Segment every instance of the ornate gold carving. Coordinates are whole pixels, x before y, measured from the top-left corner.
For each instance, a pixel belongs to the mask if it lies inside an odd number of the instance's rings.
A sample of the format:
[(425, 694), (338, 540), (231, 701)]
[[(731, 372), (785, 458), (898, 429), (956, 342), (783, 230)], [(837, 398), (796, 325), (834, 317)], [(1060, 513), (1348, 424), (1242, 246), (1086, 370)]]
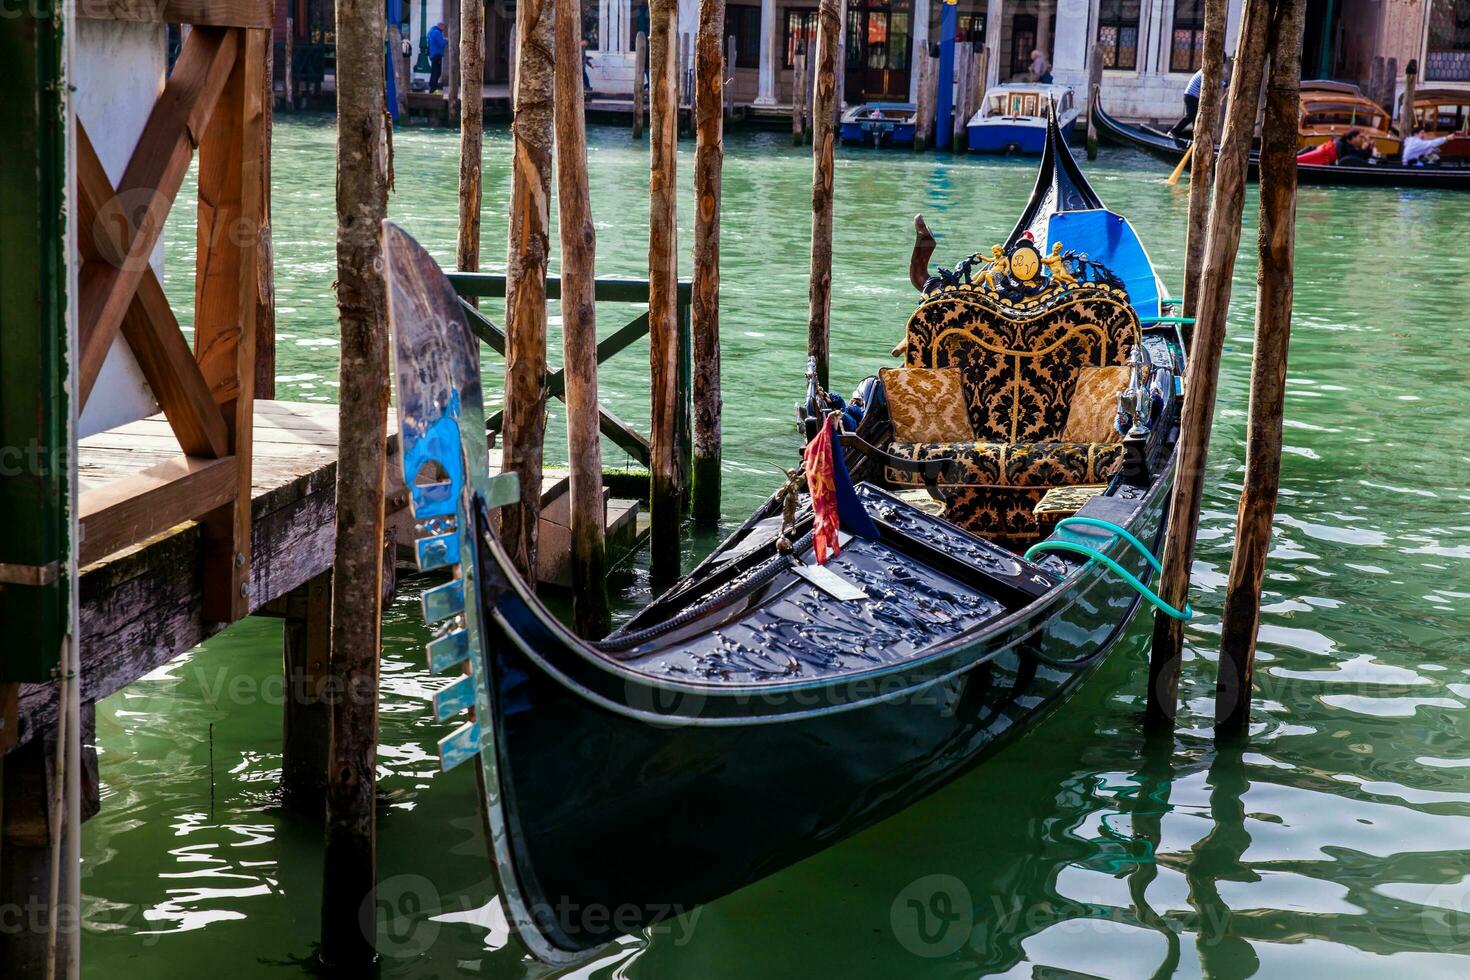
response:
[(1066, 268), (1065, 260), (1062, 256), (1063, 246), (1058, 242), (1053, 245), (1051, 253), (1043, 256), (1041, 261), (1047, 272), (1049, 278), (1053, 284), (1071, 285), (1077, 282), (1076, 277)]

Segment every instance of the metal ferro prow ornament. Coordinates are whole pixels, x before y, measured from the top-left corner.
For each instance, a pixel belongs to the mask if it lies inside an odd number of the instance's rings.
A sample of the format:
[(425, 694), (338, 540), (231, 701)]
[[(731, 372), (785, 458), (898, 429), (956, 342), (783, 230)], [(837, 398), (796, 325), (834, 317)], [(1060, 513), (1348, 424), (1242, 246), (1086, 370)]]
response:
[(479, 362), (479, 342), (469, 330), (456, 295), (432, 258), (411, 237), (390, 222), (383, 225), (384, 259), (395, 370), (396, 403), (404, 478), (420, 537), (414, 547), (419, 570), (449, 569), (451, 580), (423, 592), (423, 616), (434, 632), (426, 650), (432, 672), (463, 674), (434, 696), (435, 717), (444, 722), (472, 708), (477, 714), (438, 742), (441, 766), (445, 771), (477, 755), (489, 738), (491, 706), (485, 668), (479, 656), (478, 565), (475, 516), (481, 507), (498, 507), (519, 499), (516, 474), (490, 475)]

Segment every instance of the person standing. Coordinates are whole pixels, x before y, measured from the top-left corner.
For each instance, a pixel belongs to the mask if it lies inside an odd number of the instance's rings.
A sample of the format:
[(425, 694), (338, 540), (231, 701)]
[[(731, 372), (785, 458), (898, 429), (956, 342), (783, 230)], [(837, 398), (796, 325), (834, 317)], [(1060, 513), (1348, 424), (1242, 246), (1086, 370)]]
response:
[(1203, 80), (1203, 69), (1200, 69), (1191, 77), (1184, 94), (1183, 99), (1185, 107), (1185, 114), (1169, 131), (1171, 135), (1177, 138), (1182, 138), (1186, 131), (1192, 130), (1197, 117)]
[(441, 79), (444, 55), (447, 50), (447, 38), (445, 33), (446, 23), (441, 20), (430, 29), (427, 35), (427, 46), (430, 63), (429, 92), (438, 92), (442, 86)]

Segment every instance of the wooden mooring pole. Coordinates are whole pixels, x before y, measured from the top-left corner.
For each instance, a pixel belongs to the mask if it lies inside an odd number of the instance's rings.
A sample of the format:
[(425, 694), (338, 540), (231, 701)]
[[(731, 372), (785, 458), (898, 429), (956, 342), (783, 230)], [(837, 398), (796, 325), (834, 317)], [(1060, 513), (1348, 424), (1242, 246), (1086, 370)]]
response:
[(461, 43), (460, 60), (460, 90), (470, 95), (460, 114), (461, 135), (458, 200), (459, 216), (456, 264), (459, 271), (476, 272), (479, 268), (481, 237), (482, 173), (484, 113), (482, 101), (478, 96), (483, 86), (485, 52), (484, 5), (478, 2), (461, 3), (460, 28)]
[[(1164, 545), (1160, 597), (1179, 610), (1188, 602), (1189, 581), (1206, 471), (1206, 465), (1232, 279), (1240, 235), (1248, 159), (1259, 102), (1270, 11), (1268, 0), (1246, 0), (1213, 192), (1195, 328), (1191, 348), (1178, 447), (1177, 472), (1171, 498), (1169, 527)], [(1177, 709), (1178, 681), (1183, 642), (1183, 622), (1157, 611), (1149, 667), (1147, 722), (1152, 726), (1171, 726)]]
[(642, 139), (646, 111), (644, 81), (648, 70), (647, 51), (647, 35), (640, 30), (635, 37), (635, 52), (633, 90), (633, 112), (632, 133), (633, 139)]
[(547, 325), (546, 275), (549, 252), (549, 204), (552, 162), (554, 75), (551, 55), (554, 43), (552, 10), (541, 0), (520, 0), (516, 7), (517, 65), (513, 102), (513, 152), (506, 281), (506, 357), (505, 422), (502, 455), (502, 470), (519, 475), (520, 500), (501, 509), (501, 540), (526, 583), (533, 588), (536, 578), (536, 551), (542, 481), (547, 389), (546, 329)]
[(676, 176), (677, 118), (677, 46), (675, 32), (678, 5), (672, 0), (650, 0), (650, 150), (649, 321), (651, 384), (650, 466), (651, 574), (656, 581), (676, 579), (679, 568), (681, 506), (677, 449), (677, 432), (679, 375), (677, 271)]
[(330, 665), (332, 578), (330, 570), (315, 577), (286, 595), (283, 634), (283, 669), (285, 693), (283, 716), (281, 789), (284, 806), (315, 819), (321, 819), (331, 731), (331, 698), (325, 696)]
[(918, 102), (916, 112), (916, 131), (914, 143), (914, 151), (922, 151), (932, 144), (935, 105), (937, 94), (937, 71), (934, 58), (926, 51), (921, 54), (919, 66)]
[(723, 84), (727, 79), (733, 82), (733, 74), (737, 61), (737, 40), (735, 35), (730, 35), (727, 40), (724, 66), (721, 78), (722, 89), (724, 93), (724, 104), (723, 113), (725, 121), (729, 122), (734, 120), (734, 94), (735, 86)]
[(1215, 138), (1221, 107), (1219, 95), (1224, 69), (1224, 54), (1228, 0), (1205, 0), (1202, 63), (1203, 76), (1198, 112), (1193, 130), (1190, 172), (1188, 223), (1186, 233), (1186, 256), (1183, 289), (1183, 311), (1185, 316), (1194, 316), (1198, 301), (1200, 268), (1204, 259), (1207, 225), (1215, 165)]
[(441, 68), (442, 75), (441, 79), (445, 100), (445, 124), (458, 119), (460, 108), (460, 79), (459, 62), (461, 42), (460, 33), (461, 14), (460, 9), (460, 0), (444, 0), (442, 17), (447, 27), (446, 49)]
[(796, 147), (805, 143), (805, 112), (804, 107), (807, 89), (806, 80), (806, 71), (807, 57), (805, 51), (799, 50), (793, 57), (791, 118), (792, 122), (792, 142)]
[(815, 83), (812, 112), (813, 153), (811, 267), (809, 290), (808, 355), (815, 360), (818, 381), (825, 390), (829, 382), (829, 351), (835, 151), (837, 131), (835, 111), (836, 98), (836, 64), (841, 26), (838, 0), (822, 0), (818, 10), (818, 30), (814, 63)]
[(1236, 538), (1224, 606), (1216, 691), (1216, 728), (1221, 731), (1244, 731), (1249, 723), (1253, 669), (1265, 567), (1280, 481), (1285, 385), (1293, 296), (1299, 90), (1306, 0), (1280, 0), (1271, 31), (1270, 65), (1261, 143), (1257, 297), (1243, 492), (1238, 506)]
[[(1085, 145), (1087, 160), (1095, 160), (1098, 152), (1098, 132), (1095, 113), (1100, 101), (1100, 90), (1103, 73), (1105, 50), (1101, 43), (1097, 43), (1092, 50), (1089, 71), (1086, 129)], [(1207, 0), (1207, 2), (1218, 2), (1218, 0)]]
[(692, 336), (693, 360), (692, 392), (694, 423), (691, 487), (691, 514), (696, 521), (715, 522), (719, 520), (721, 495), (722, 415), (719, 324), (720, 275), (720, 224), (725, 98), (725, 65), (720, 43), (725, 19), (725, 0), (700, 0), (696, 48), (694, 109), (696, 128), (694, 175), (696, 207), (693, 250)]
[(571, 579), (575, 628), (583, 637), (599, 637), (607, 631), (610, 613), (605, 574), (605, 511), (598, 406), (595, 270), (596, 237), (590, 209), (582, 73), (580, 8), (565, 1), (555, 4), (555, 100), (555, 143), (561, 251), (561, 306), (563, 325), (568, 451), (570, 478)]
[(334, 558), (331, 674), (334, 682), (327, 778), (321, 957), (330, 968), (367, 969), (375, 959), (375, 783), (386, 457), (385, 437), (389, 396), (388, 334), (380, 233), (387, 206), (387, 168), (384, 126), (384, 31), (382, 6), (369, 0), (340, 0), (337, 6), (337, 300), (340, 329), (339, 450), (336, 474), (336, 533)]
[[(1414, 103), (1416, 95), (1418, 69), (1417, 60), (1410, 60), (1406, 67), (1404, 91), (1397, 121), (1397, 127), (1399, 135), (1406, 139), (1413, 134), (1415, 123)], [(1390, 77), (1388, 84), (1389, 91), (1392, 92), (1393, 81)]]

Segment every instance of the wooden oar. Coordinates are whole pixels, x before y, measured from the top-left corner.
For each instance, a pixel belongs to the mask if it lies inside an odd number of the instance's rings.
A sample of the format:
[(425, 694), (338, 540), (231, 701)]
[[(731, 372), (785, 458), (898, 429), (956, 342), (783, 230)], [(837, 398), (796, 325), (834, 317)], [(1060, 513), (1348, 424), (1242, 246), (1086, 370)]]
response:
[(1190, 164), (1195, 143), (1191, 142), (1180, 160), (1167, 180), (1165, 184), (1172, 186), (1178, 183), (1184, 170)]

